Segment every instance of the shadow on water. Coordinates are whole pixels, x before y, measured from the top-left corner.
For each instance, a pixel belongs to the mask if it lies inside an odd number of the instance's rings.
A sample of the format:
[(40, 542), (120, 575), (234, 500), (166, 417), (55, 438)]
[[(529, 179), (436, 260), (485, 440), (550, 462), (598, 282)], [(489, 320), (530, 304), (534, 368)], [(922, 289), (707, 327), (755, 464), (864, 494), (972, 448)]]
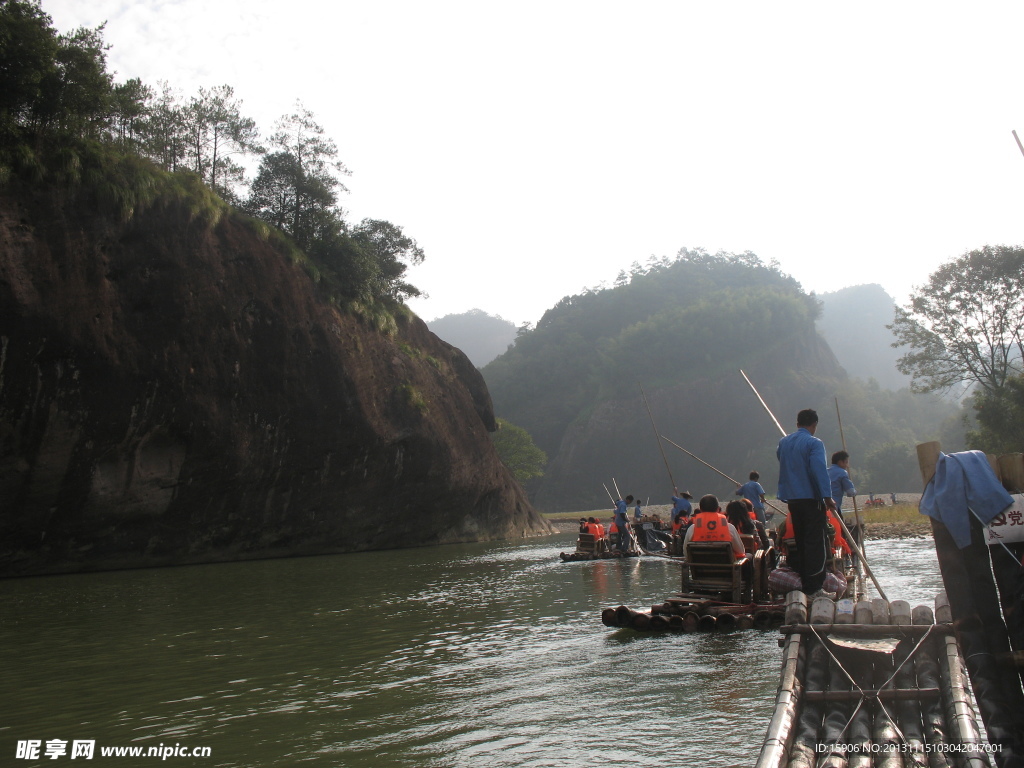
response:
[[(177, 744), (212, 749), (203, 766), (460, 767), (638, 765), (727, 766), (753, 763), (770, 716), (781, 659), (775, 632), (645, 635), (601, 626), (600, 609), (621, 604), (644, 609), (679, 589), (679, 564), (655, 558), (561, 564), (557, 552), (571, 547), (574, 536), (562, 535), (540, 540), (5, 581), (0, 644), (3, 653), (0, 749), (13, 756), (18, 739), (94, 739), (99, 746)], [(931, 541), (870, 542), (868, 554), (889, 597), (931, 603), (939, 583)]]

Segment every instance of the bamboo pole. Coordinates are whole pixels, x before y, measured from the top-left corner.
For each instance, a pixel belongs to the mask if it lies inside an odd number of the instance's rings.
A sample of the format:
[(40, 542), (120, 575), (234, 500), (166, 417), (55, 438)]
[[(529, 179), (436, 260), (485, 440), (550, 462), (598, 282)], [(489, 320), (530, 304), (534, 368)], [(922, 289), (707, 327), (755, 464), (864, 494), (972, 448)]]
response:
[[(926, 698), (921, 701), (921, 711), (923, 738), (930, 748), (929, 757), (930, 768), (951, 768), (953, 754), (942, 751), (940, 745), (946, 742), (948, 732), (943, 713), (943, 703), (941, 697), (937, 699)], [(914, 670), (918, 686), (925, 688), (938, 688), (940, 679), (937, 657), (939, 638), (936, 636), (925, 639), (921, 649), (914, 659)], [(933, 624), (933, 615), (931, 609), (926, 606), (921, 606), (914, 615), (914, 624), (928, 626)], [(943, 627), (951, 629), (951, 625), (935, 624), (936, 629)]]
[(662, 458), (671, 483), (674, 490), (678, 492), (678, 487), (675, 482), (660, 438), (660, 434), (656, 426), (651, 409), (642, 385), (639, 384), (645, 406), (648, 412)]
[(802, 680), (806, 657), (802, 635), (792, 635), (785, 640), (782, 672), (774, 710), (755, 768), (782, 768), (786, 766), (789, 750), (794, 734), (794, 726), (801, 703), (803, 688)]
[[(741, 483), (697, 456), (663, 435), (660, 435), (661, 439), (664, 440), (718, 474), (738, 486), (743, 485)], [(788, 510), (784, 510), (780, 508), (772, 502), (766, 500), (768, 504), (772, 506), (777, 511), (784, 515), (788, 514)]]
[[(858, 542), (862, 550), (865, 550), (863, 537), (864, 531), (859, 509), (857, 503), (856, 496), (853, 496), (853, 506), (856, 524), (858, 530), (862, 537)], [(844, 452), (848, 451), (838, 402), (838, 397), (835, 397), (835, 401), (837, 417), (840, 432), (842, 448)]]
[(781, 432), (785, 435), (785, 431), (761, 396), (743, 370), (740, 368), (740, 373), (747, 382), (750, 387), (761, 404), (775, 423)]

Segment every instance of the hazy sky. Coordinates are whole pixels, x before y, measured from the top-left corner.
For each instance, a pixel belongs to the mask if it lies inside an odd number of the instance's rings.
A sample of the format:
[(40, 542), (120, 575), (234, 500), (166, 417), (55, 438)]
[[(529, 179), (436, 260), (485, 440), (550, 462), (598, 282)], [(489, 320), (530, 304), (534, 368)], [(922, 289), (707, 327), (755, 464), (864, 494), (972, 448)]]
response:
[(339, 0), (42, 0), (59, 31), (105, 22), (110, 64), (119, 79), (166, 80), (189, 96), (200, 88), (229, 83), (266, 135), (300, 98), (336, 142), (351, 175), (342, 202), (352, 220), (381, 217), (399, 225), (425, 249), (428, 259), (410, 277), (431, 298), (411, 303), (425, 320), (478, 307), (518, 323), (535, 321), (562, 296), (614, 279), (619, 270), (686, 247), (757, 253), (818, 293), (863, 283), (879, 282), (900, 302), (942, 262), (984, 244), (1023, 243), (1024, 159), (1010, 132), (1024, 136), (1024, 79), (1019, 52), (1024, 3), (876, 2), (534, 2)]

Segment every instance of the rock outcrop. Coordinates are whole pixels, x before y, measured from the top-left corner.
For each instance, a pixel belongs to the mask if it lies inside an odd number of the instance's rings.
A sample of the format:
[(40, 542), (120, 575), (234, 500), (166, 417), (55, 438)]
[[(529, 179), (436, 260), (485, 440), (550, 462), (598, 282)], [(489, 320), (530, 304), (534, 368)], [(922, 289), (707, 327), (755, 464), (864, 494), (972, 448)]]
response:
[(463, 353), (437, 338), (412, 314), (399, 318), (397, 333), (383, 334), (368, 322), (317, 300), (312, 279), (238, 218), (225, 215), (215, 226), (195, 221), (174, 203), (140, 212), (124, 223), (98, 214), (95, 208), (46, 193), (0, 192), (0, 576), (363, 550), (526, 536), (551, 532), (490, 446), (495, 417), (484, 380)]

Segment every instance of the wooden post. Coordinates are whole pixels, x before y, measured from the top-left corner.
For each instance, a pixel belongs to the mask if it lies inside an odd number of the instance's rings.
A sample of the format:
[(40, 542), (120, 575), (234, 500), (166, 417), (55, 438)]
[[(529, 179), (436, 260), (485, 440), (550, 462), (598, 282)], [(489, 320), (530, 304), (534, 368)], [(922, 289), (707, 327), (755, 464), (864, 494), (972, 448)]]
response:
[(1024, 493), (1024, 453), (1012, 453), (997, 457), (1000, 478), (1005, 488), (1011, 493)]

